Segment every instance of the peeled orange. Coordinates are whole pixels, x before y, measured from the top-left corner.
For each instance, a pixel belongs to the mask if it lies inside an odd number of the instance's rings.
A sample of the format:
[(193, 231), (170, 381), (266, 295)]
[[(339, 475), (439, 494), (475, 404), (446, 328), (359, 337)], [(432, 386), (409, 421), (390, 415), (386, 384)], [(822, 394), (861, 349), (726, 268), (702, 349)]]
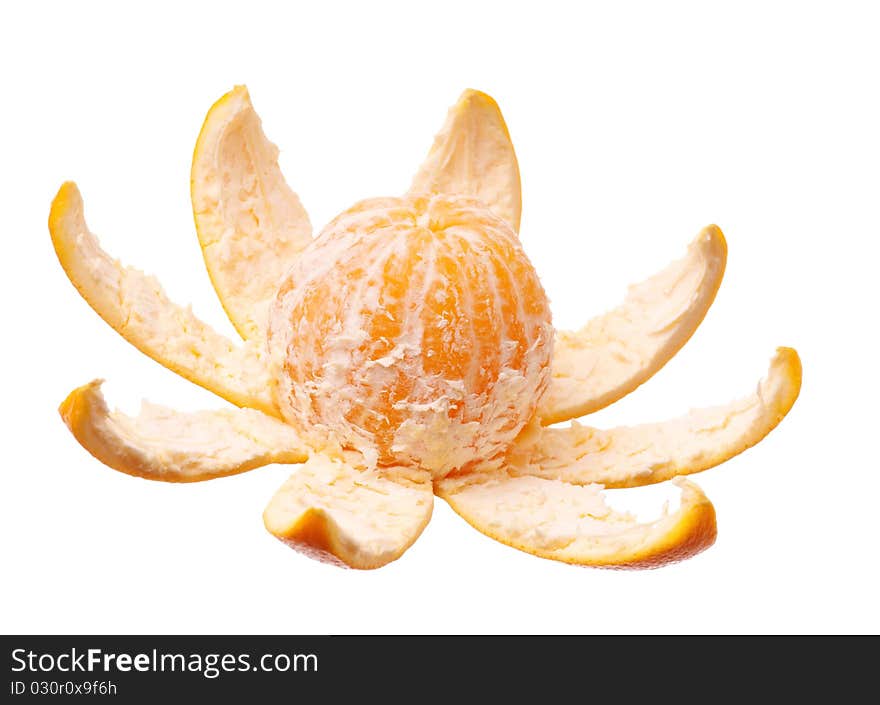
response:
[(485, 461), (505, 451), (532, 415), (549, 382), (553, 335), (548, 299), (511, 226), (475, 201), (464, 197), (417, 196), (364, 200), (339, 216), (306, 249), (282, 281), (270, 314), (268, 340), (276, 384), (276, 399), (285, 419), (305, 437), (322, 446), (352, 447), (383, 464), (416, 464), (440, 476), (478, 460)]

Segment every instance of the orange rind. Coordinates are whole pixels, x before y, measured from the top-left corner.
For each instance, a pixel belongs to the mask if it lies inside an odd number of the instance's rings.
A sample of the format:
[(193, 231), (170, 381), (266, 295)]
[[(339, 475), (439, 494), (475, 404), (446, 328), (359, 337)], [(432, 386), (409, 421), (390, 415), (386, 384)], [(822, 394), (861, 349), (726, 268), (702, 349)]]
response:
[(125, 266), (105, 252), (86, 224), (82, 198), (75, 183), (65, 182), (53, 200), (49, 220), (49, 229), (58, 259), (71, 282), (89, 305), (116, 331), (139, 350), (177, 374), (239, 406), (258, 409), (271, 415), (279, 415), (270, 393), (271, 387), (261, 345), (254, 343), (236, 345), (197, 318), (189, 307), (182, 307), (170, 301), (157, 280), (133, 268)]
[(445, 124), (435, 138), (431, 149), (413, 180), (410, 190), (411, 194), (439, 194), (469, 196), (479, 200), (497, 215), (506, 221), (515, 232), (519, 231), (521, 216), (521, 189), (518, 163), (508, 129), (497, 103), (489, 96), (479, 91), (469, 89), (464, 91), (455, 105), (449, 110)]
[(801, 362), (795, 350), (781, 347), (771, 361), (768, 372), (752, 393), (728, 404), (691, 411), (680, 418), (663, 422), (602, 430), (575, 422), (568, 428), (532, 428), (522, 434), (507, 456), (507, 467), (511, 473), (563, 480), (577, 485), (598, 483), (610, 488), (634, 487), (662, 482), (678, 476), (694, 474), (719, 465), (755, 445), (770, 433), (788, 413), (799, 395), (802, 373)]
[(59, 413), (78, 442), (102, 463), (118, 471), (141, 478), (171, 482), (196, 482), (240, 473), (272, 463), (297, 464), (308, 460), (310, 449), (288, 425), (254, 409), (229, 409), (184, 413), (144, 401), (139, 416), (132, 417), (108, 408), (100, 388), (103, 380), (96, 380), (71, 392), (59, 408)]
[[(727, 405), (694, 411), (672, 421), (602, 430), (576, 422), (567, 428), (550, 426), (603, 408), (645, 383), (689, 340), (711, 306), (726, 268), (727, 242), (717, 226), (705, 227), (683, 257), (630, 291), (622, 304), (575, 331), (554, 331), (545, 291), (518, 238), (521, 208), (519, 168), (506, 125), (495, 101), (479, 91), (466, 90), (450, 113), (406, 196), (365, 200), (339, 215), (313, 240), (308, 216), (278, 168), (278, 150), (265, 136), (246, 89), (240, 85), (224, 96), (209, 110), (195, 149), (191, 177), (193, 212), (204, 259), (219, 300), (245, 343), (235, 345), (168, 298), (156, 280), (109, 257), (85, 224), (81, 196), (73, 183), (64, 184), (52, 204), (49, 227), (58, 258), (72, 283), (98, 314), (133, 345), (174, 372), (243, 408), (184, 413), (146, 403), (137, 417), (108, 409), (97, 380), (71, 392), (59, 411), (78, 442), (105, 465), (152, 481), (189, 482), (236, 474), (270, 463), (298, 464), (262, 515), (269, 532), (300, 552), (339, 565), (372, 570), (399, 558), (429, 523), (435, 494), (486, 536), (536, 556), (579, 565), (619, 568), (652, 568), (689, 557), (713, 544), (716, 534), (715, 509), (700, 489), (683, 476), (706, 470), (757, 444), (789, 413), (801, 389), (801, 362), (793, 348), (779, 348), (767, 376), (751, 394)], [(609, 492), (670, 480), (681, 488), (680, 506), (652, 521), (642, 521), (605, 503)]]
[(268, 308), (273, 300), (281, 277), (297, 255), (313, 238), (308, 216), (298, 197), (287, 184), (278, 165), (278, 149), (264, 134), (259, 116), (253, 108), (245, 86), (237, 86), (213, 105), (205, 119), (194, 150), (191, 172), (191, 198), (196, 229), (207, 269), (218, 297), (232, 323), (243, 338), (264, 342)]
[(542, 422), (547, 425), (564, 421), (598, 411), (630, 393), (660, 370), (691, 337), (708, 312), (722, 281), (727, 257), (727, 245), (721, 230), (715, 226), (708, 226), (691, 243), (685, 256), (646, 280), (630, 287), (625, 299), (619, 306), (593, 319), (578, 331), (558, 331), (554, 351), (551, 383), (538, 411)]
[(688, 558), (713, 544), (717, 533), (714, 508), (698, 486), (685, 480), (675, 480), (681, 491), (680, 508), (651, 522), (640, 522), (630, 514), (613, 510), (605, 503), (601, 488), (595, 485), (577, 486), (562, 481), (531, 477), (512, 477), (493, 471), (442, 480), (436, 486), (437, 494), (448, 502), (454, 511), (480, 532), (504, 544), (539, 557), (586, 566), (620, 568), (653, 568)]
[(263, 517), (267, 530), (290, 546), (321, 560), (360, 569), (377, 568), (399, 558), (416, 540), (430, 520), (433, 507), (433, 494), (430, 473), (421, 470), (395, 467), (359, 467), (352, 460), (363, 460), (353, 453), (347, 453), (345, 458), (331, 458), (325, 455), (315, 454), (283, 484), (265, 509)]

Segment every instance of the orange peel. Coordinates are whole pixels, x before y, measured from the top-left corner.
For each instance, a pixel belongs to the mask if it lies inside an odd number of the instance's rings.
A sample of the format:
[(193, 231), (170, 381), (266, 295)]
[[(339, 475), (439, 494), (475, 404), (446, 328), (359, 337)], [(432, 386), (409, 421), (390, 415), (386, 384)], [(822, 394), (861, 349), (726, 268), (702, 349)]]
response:
[(601, 488), (595, 485), (577, 486), (562, 481), (531, 477), (513, 477), (493, 472), (440, 480), (437, 486), (437, 494), (448, 502), (454, 511), (480, 532), (502, 543), (539, 557), (586, 566), (626, 568), (653, 568), (688, 558), (713, 544), (717, 533), (714, 508), (699, 487), (685, 480), (675, 480), (682, 491), (679, 509), (651, 522), (638, 522), (631, 514), (611, 510), (605, 502)]
[(575, 422), (568, 428), (534, 428), (523, 434), (508, 455), (506, 464), (512, 474), (558, 479), (575, 484), (598, 483), (610, 488), (634, 487), (662, 482), (676, 477), (698, 473), (721, 464), (757, 444), (773, 430), (792, 408), (800, 392), (802, 373), (801, 360), (792, 348), (779, 348), (771, 361), (768, 372), (751, 394), (724, 405), (694, 410), (679, 418), (663, 422), (602, 430)]
[[(270, 463), (300, 464), (268, 504), (263, 516), (268, 532), (307, 555), (356, 568), (376, 568), (398, 558), (416, 540), (430, 519), (435, 493), (481, 533), (540, 557), (583, 565), (646, 568), (689, 557), (712, 545), (716, 535), (715, 509), (698, 487), (682, 477), (714, 466), (762, 440), (792, 408), (801, 387), (801, 362), (795, 350), (780, 347), (767, 377), (754, 393), (738, 401), (662, 423), (602, 430), (579, 424), (557, 429), (548, 425), (592, 412), (626, 395), (656, 373), (693, 334), (715, 297), (725, 269), (727, 244), (716, 225), (703, 230), (682, 258), (631, 290), (621, 305), (574, 332), (553, 331), (546, 294), (517, 237), (521, 208), (519, 168), (506, 125), (495, 101), (478, 91), (466, 91), (450, 112), (408, 195), (360, 202), (334, 220), (313, 240), (308, 217), (277, 166), (277, 149), (267, 140), (245, 87), (236, 87), (210, 109), (195, 149), (192, 171), (193, 211), (206, 265), (221, 303), (245, 342), (236, 346), (167, 298), (156, 280), (117, 262), (104, 252), (86, 226), (79, 191), (65, 183), (52, 205), (49, 227), (59, 260), (83, 298), (122, 336), (161, 364), (243, 408), (185, 414), (147, 404), (136, 418), (108, 410), (97, 380), (72, 392), (59, 412), (81, 445), (109, 467), (148, 479), (183, 482), (222, 477)], [(636, 486), (668, 480), (682, 488), (680, 508), (646, 523), (605, 504), (605, 488)]]
[(359, 455), (348, 453), (344, 459), (315, 454), (283, 484), (264, 511), (263, 518), (268, 531), (292, 547), (320, 560), (360, 569), (377, 568), (398, 558), (413, 544), (430, 520), (433, 507), (433, 493), (430, 473), (412, 468), (386, 467), (364, 467)]
[(715, 225), (703, 229), (689, 247), (686, 255), (643, 282), (631, 286), (625, 299), (619, 306), (593, 319), (578, 331), (558, 331), (554, 352), (551, 384), (541, 403), (539, 414), (543, 423), (547, 425), (586, 415), (602, 409), (630, 393), (660, 370), (692, 336), (707, 313), (721, 284), (727, 260), (727, 245), (721, 230)]
[(410, 190), (411, 194), (430, 193), (473, 197), (485, 204), (494, 213), (506, 221), (515, 232), (519, 231), (521, 216), (521, 190), (519, 166), (506, 124), (497, 103), (488, 94), (469, 89), (464, 91), (455, 105), (450, 108), (446, 121), (437, 135), (427, 156), (413, 180)]
[(246, 88), (237, 86), (213, 104), (206, 117), (194, 150), (191, 172), (191, 197), (195, 223), (207, 270), (218, 297), (230, 320), (243, 338), (264, 341), (267, 313), (281, 277), (302, 249), (311, 241), (312, 231), (308, 216), (298, 197), (287, 184), (278, 165), (278, 149), (265, 135)]
[(139, 416), (133, 417), (109, 409), (101, 391), (102, 380), (96, 380), (72, 391), (59, 407), (59, 413), (78, 442), (96, 458), (109, 467), (133, 476), (170, 482), (194, 482), (236, 474), (273, 463), (295, 464), (305, 462), (309, 456), (310, 449), (287, 424), (253, 409), (228, 409), (183, 413), (144, 401)]
[(189, 307), (182, 307), (170, 301), (157, 280), (133, 268), (125, 266), (106, 253), (86, 224), (82, 198), (75, 183), (65, 182), (52, 202), (49, 220), (49, 229), (58, 259), (71, 282), (86, 301), (113, 329), (142, 352), (177, 374), (239, 406), (258, 409), (271, 415), (279, 415), (270, 393), (271, 388), (261, 346), (254, 343), (236, 345), (197, 318)]

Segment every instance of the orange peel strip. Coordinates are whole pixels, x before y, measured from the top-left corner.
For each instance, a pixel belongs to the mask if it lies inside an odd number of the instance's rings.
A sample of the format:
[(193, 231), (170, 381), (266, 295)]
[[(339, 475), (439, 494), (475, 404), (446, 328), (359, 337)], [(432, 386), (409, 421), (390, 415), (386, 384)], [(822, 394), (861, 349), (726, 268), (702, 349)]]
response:
[(600, 483), (607, 487), (633, 487), (661, 482), (677, 476), (700, 472), (724, 462), (758, 443), (778, 425), (792, 407), (799, 394), (802, 377), (801, 363), (796, 351), (790, 348), (779, 348), (771, 361), (768, 373), (752, 394), (725, 405), (695, 410), (677, 419), (659, 423), (600, 430), (575, 423), (569, 428), (533, 428), (522, 434), (507, 459), (509, 471), (514, 474), (556, 479), (575, 484)]
[(715, 297), (723, 276), (727, 254), (727, 245), (721, 230), (714, 225), (702, 230), (689, 247), (686, 255), (645, 281), (630, 287), (627, 297), (620, 306), (592, 320), (576, 332), (558, 331), (554, 353), (551, 384), (538, 410), (542, 423), (548, 425), (592, 413), (611, 404), (631, 392), (661, 369), (690, 338), (704, 318)]
[(213, 104), (206, 117), (195, 147), (191, 172), (191, 195), (195, 223), (206, 266), (216, 292), (230, 320), (243, 338), (263, 341), (269, 306), (275, 295), (280, 278), (293, 262), (297, 254), (311, 241), (312, 231), (308, 216), (298, 197), (287, 184), (278, 165), (278, 148), (266, 138), (246, 88), (237, 86)]
[(295, 549), (312, 557), (339, 565), (362, 569), (378, 568), (400, 557), (418, 537), (431, 518), (433, 498), (430, 474), (425, 471), (398, 467), (358, 467), (357, 453), (346, 453), (344, 459), (315, 454), (285, 482), (269, 503), (263, 515), (266, 528), (274, 535)]
[(69, 279), (89, 305), (118, 333), (142, 352), (174, 372), (239, 406), (250, 407), (277, 416), (279, 412), (272, 399), (269, 376), (262, 354), (262, 346), (252, 343), (237, 346), (197, 318), (190, 309), (179, 306), (170, 301), (157, 280), (133, 268), (124, 266), (105, 252), (86, 224), (80, 192), (74, 183), (68, 182), (62, 185), (52, 204), (49, 220), (49, 228), (57, 256)]
[(540, 557), (578, 565), (623, 568), (652, 568), (688, 558), (710, 546), (717, 534), (714, 508), (698, 486), (685, 480), (675, 480), (682, 490), (680, 509), (651, 522), (641, 524), (631, 515), (612, 510), (606, 505), (600, 486), (578, 486), (559, 481), (533, 477), (518, 477), (476, 472), (436, 482), (435, 490), (459, 515), (480, 532), (502, 543)]
[(117, 471), (147, 479), (171, 482), (196, 482), (240, 473), (272, 463), (301, 463), (307, 461), (309, 451), (289, 426), (256, 410), (248, 409), (231, 409), (183, 413), (145, 402), (137, 418), (109, 410), (100, 389), (102, 381), (96, 380), (71, 392), (59, 408), (61, 416), (79, 443), (97, 459)]
[(519, 231), (521, 212), (521, 189), (518, 163), (508, 130), (497, 103), (485, 93), (470, 89), (464, 91), (458, 101), (449, 111), (445, 124), (436, 136), (428, 155), (413, 180), (409, 193), (437, 193), (475, 197), (509, 224), (515, 232)]

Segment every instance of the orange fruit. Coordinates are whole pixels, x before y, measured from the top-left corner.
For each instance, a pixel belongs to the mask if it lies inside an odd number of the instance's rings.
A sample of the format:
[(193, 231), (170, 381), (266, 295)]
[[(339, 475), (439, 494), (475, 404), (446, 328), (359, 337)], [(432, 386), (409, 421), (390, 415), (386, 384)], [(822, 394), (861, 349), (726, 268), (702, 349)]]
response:
[(549, 304), (536, 273), (509, 225), (476, 201), (464, 197), (414, 196), (365, 200), (338, 216), (302, 253), (296, 264), (283, 278), (270, 313), (268, 339), (277, 402), (286, 420), (321, 448), (337, 446), (361, 450), (369, 462), (416, 464), (441, 476), (479, 460), (493, 459), (506, 450), (533, 413), (549, 382), (553, 335)]

